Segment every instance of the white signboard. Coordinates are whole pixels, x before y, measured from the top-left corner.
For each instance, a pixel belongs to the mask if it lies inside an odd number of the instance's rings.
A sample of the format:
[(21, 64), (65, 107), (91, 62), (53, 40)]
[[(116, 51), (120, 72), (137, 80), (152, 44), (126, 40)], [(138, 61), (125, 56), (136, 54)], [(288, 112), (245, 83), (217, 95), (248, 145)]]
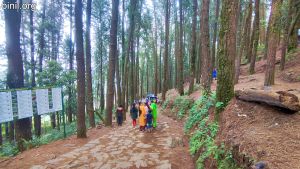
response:
[(62, 109), (62, 101), (61, 88), (52, 88), (52, 93), (53, 107), (53, 111), (61, 111)]
[(45, 114), (50, 112), (49, 107), (48, 90), (49, 89), (37, 89), (36, 91), (36, 95), (37, 109), (38, 115), (40, 115)]
[(0, 92), (0, 123), (11, 121), (13, 120), (13, 116), (12, 103), (12, 99), (11, 92)]
[(17, 91), (17, 95), (18, 111), (18, 119), (26, 118), (28, 117), (32, 117), (33, 115), (32, 97), (32, 95), (31, 90), (25, 90), (23, 91)]

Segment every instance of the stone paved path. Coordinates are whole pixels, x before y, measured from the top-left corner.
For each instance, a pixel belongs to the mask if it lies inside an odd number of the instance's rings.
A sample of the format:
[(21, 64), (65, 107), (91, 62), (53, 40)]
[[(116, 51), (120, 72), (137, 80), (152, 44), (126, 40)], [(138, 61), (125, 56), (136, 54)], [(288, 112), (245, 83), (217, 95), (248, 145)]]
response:
[[(185, 167), (179, 165), (181, 160), (187, 162), (187, 152), (182, 151), (184, 144), (183, 137), (179, 134), (182, 132), (173, 132), (170, 128), (170, 124), (173, 121), (168, 120), (168, 122), (159, 123), (158, 128), (151, 133), (140, 132), (137, 128), (133, 128), (128, 122), (121, 127), (116, 128), (99, 138), (93, 140), (81, 147), (76, 148), (73, 150), (48, 161), (41, 165), (35, 165), (31, 167), (31, 169), (66, 168), (93, 168), (110, 169), (114, 168), (118, 169), (125, 168), (147, 168), (160, 169), (183, 168), (192, 168), (190, 164)], [(184, 154), (182, 158), (173, 152), (176, 151), (176, 147), (179, 147), (178, 151)], [(172, 130), (180, 129), (180, 126), (173, 126)], [(172, 162), (177, 159), (180, 159), (178, 162)]]

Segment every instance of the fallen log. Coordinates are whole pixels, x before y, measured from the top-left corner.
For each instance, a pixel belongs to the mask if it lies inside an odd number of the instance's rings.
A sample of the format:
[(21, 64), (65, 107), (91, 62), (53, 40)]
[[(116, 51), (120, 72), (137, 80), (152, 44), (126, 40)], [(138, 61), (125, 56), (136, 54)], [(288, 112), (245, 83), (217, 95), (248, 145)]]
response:
[(295, 95), (286, 91), (280, 91), (274, 92), (261, 90), (253, 89), (247, 89), (243, 90), (236, 90), (235, 93), (236, 98), (240, 100), (252, 102), (258, 102), (267, 104), (273, 106), (286, 109), (291, 111), (292, 112), (296, 112), (300, 111), (300, 105), (298, 97)]

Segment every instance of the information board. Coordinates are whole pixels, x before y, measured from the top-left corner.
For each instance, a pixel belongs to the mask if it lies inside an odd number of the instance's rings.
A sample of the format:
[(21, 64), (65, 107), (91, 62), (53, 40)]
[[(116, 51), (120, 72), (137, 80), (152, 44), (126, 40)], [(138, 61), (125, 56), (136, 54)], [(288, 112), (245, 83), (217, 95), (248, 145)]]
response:
[(11, 92), (0, 92), (0, 111), (1, 109), (0, 114), (0, 123), (12, 121), (13, 119), (12, 101), (12, 99)]
[(50, 112), (49, 107), (48, 90), (49, 89), (37, 89), (36, 92), (37, 109), (38, 115), (40, 115), (45, 114)]
[(52, 88), (53, 107), (53, 111), (61, 111), (62, 109), (62, 101), (61, 88)]
[(23, 91), (17, 91), (17, 95), (18, 111), (18, 119), (26, 118), (28, 117), (32, 117), (33, 115), (33, 111), (32, 98), (32, 94), (31, 90), (25, 90)]

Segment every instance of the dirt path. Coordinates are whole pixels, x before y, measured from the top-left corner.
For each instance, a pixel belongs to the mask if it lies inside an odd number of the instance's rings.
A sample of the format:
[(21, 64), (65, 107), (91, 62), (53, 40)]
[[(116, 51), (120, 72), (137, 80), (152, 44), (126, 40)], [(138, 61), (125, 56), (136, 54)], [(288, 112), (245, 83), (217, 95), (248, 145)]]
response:
[[(35, 169), (58, 168), (99, 168), (103, 169), (122, 168), (155, 168), (166, 169), (170, 168), (179, 169), (190, 169), (194, 168), (192, 160), (188, 152), (188, 145), (187, 141), (183, 136), (183, 129), (182, 124), (167, 117), (162, 115), (160, 115), (158, 128), (152, 133), (147, 133), (141, 132), (136, 128), (132, 127), (129, 120), (121, 127), (114, 127), (110, 129), (105, 133), (94, 139), (92, 139), (78, 147), (75, 147), (66, 152), (51, 158), (38, 160), (26, 167), (22, 166), (22, 162), (28, 165), (28, 160), (33, 157), (34, 151), (29, 154), (33, 156), (31, 157), (26, 156), (21, 159), (17, 157), (16, 161), (12, 160), (6, 167), (13, 168), (30, 168)], [(43, 153), (43, 146), (35, 150)], [(57, 146), (63, 148), (67, 145), (63, 143)], [(73, 146), (71, 143), (67, 147)]]

